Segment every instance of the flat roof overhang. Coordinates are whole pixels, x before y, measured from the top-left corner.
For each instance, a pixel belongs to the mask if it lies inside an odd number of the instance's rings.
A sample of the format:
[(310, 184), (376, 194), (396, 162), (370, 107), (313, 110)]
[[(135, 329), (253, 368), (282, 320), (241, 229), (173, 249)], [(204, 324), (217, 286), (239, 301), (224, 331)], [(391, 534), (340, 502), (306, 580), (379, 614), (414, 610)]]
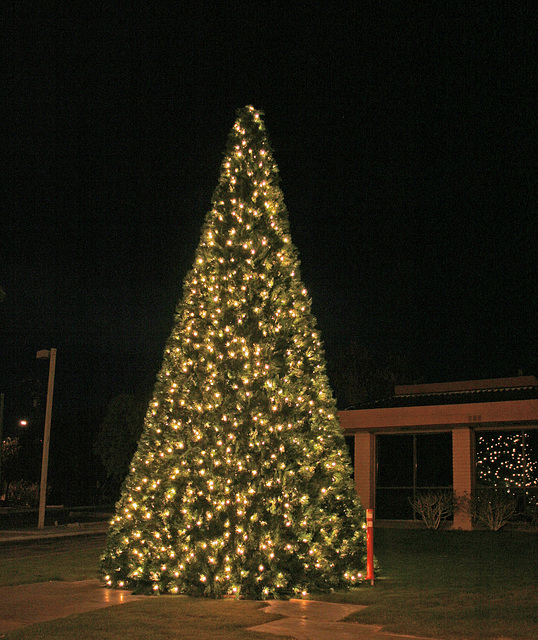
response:
[(344, 410), (338, 412), (340, 423), (347, 436), (364, 430), (373, 433), (416, 432), (427, 432), (471, 427), (476, 430), (518, 430), (530, 428), (538, 428), (538, 399), (478, 403), (433, 405), (367, 409)]

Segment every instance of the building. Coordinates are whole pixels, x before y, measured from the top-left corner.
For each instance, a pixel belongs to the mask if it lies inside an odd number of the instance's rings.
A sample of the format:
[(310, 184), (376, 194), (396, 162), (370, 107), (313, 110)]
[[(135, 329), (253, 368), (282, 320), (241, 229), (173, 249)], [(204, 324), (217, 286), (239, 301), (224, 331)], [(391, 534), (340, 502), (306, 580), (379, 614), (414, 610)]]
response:
[[(409, 499), (419, 489), (453, 489), (455, 496), (473, 495), (475, 489), (477, 460), (476, 455), (477, 438), (496, 433), (531, 433), (534, 442), (538, 440), (538, 380), (534, 375), (510, 378), (429, 384), (396, 386), (394, 395), (389, 399), (366, 406), (340, 411), (339, 418), (347, 439), (352, 439), (353, 449), (355, 486), (365, 508), (373, 509), (376, 520), (412, 520), (414, 516)], [(454, 515), (453, 529), (472, 529), (471, 517), (466, 510), (457, 510)]]

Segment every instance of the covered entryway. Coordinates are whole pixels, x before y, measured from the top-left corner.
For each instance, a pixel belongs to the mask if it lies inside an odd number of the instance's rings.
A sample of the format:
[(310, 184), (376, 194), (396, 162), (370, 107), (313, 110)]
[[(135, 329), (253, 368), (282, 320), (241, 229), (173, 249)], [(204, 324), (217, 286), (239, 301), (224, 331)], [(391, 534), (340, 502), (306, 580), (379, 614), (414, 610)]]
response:
[[(393, 397), (384, 402), (362, 408), (356, 408), (338, 412), (346, 437), (354, 437), (354, 471), (355, 485), (364, 507), (374, 509), (376, 520), (391, 520), (412, 521), (414, 516), (409, 500), (416, 492), (425, 489), (452, 489), (456, 497), (474, 494), (476, 475), (476, 433), (496, 430), (517, 431), (538, 429), (538, 379), (534, 376), (432, 384), (397, 386)], [(454, 513), (453, 527), (459, 529), (472, 529), (469, 512), (461, 510)]]

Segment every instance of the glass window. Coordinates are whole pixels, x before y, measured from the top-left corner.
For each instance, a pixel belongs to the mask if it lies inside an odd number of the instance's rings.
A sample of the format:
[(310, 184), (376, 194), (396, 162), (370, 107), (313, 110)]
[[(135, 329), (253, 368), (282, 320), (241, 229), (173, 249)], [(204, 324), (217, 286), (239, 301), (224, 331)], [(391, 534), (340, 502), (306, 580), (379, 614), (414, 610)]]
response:
[(383, 519), (411, 519), (415, 517), (410, 501), (419, 490), (430, 489), (452, 488), (452, 432), (425, 434), (380, 435), (376, 437), (377, 462), (376, 487), (376, 517)]
[(355, 440), (355, 436), (346, 436), (345, 439), (349, 455), (350, 461), (351, 474), (352, 480), (354, 477), (354, 458)]
[(529, 506), (538, 505), (538, 430), (526, 431), (500, 431), (478, 432), (476, 436), (476, 477), (477, 487), (492, 487), (505, 490), (515, 495), (518, 499), (520, 511), (525, 511)]
[(430, 488), (436, 487), (443, 488), (452, 486), (453, 482), (452, 455), (452, 433), (437, 433), (433, 434), (416, 434), (416, 455), (417, 463), (416, 486)]
[(413, 485), (413, 435), (378, 435), (377, 440), (377, 485), (381, 487), (408, 487)]

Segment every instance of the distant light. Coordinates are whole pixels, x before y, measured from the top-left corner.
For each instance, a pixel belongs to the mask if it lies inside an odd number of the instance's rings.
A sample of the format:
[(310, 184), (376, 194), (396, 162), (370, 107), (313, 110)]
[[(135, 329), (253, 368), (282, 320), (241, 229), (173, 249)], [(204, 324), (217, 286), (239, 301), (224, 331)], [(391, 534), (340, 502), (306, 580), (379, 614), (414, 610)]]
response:
[(28, 424), (27, 420), (22, 419), (20, 420), (19, 421), (19, 426), (24, 427), (28, 425)]

